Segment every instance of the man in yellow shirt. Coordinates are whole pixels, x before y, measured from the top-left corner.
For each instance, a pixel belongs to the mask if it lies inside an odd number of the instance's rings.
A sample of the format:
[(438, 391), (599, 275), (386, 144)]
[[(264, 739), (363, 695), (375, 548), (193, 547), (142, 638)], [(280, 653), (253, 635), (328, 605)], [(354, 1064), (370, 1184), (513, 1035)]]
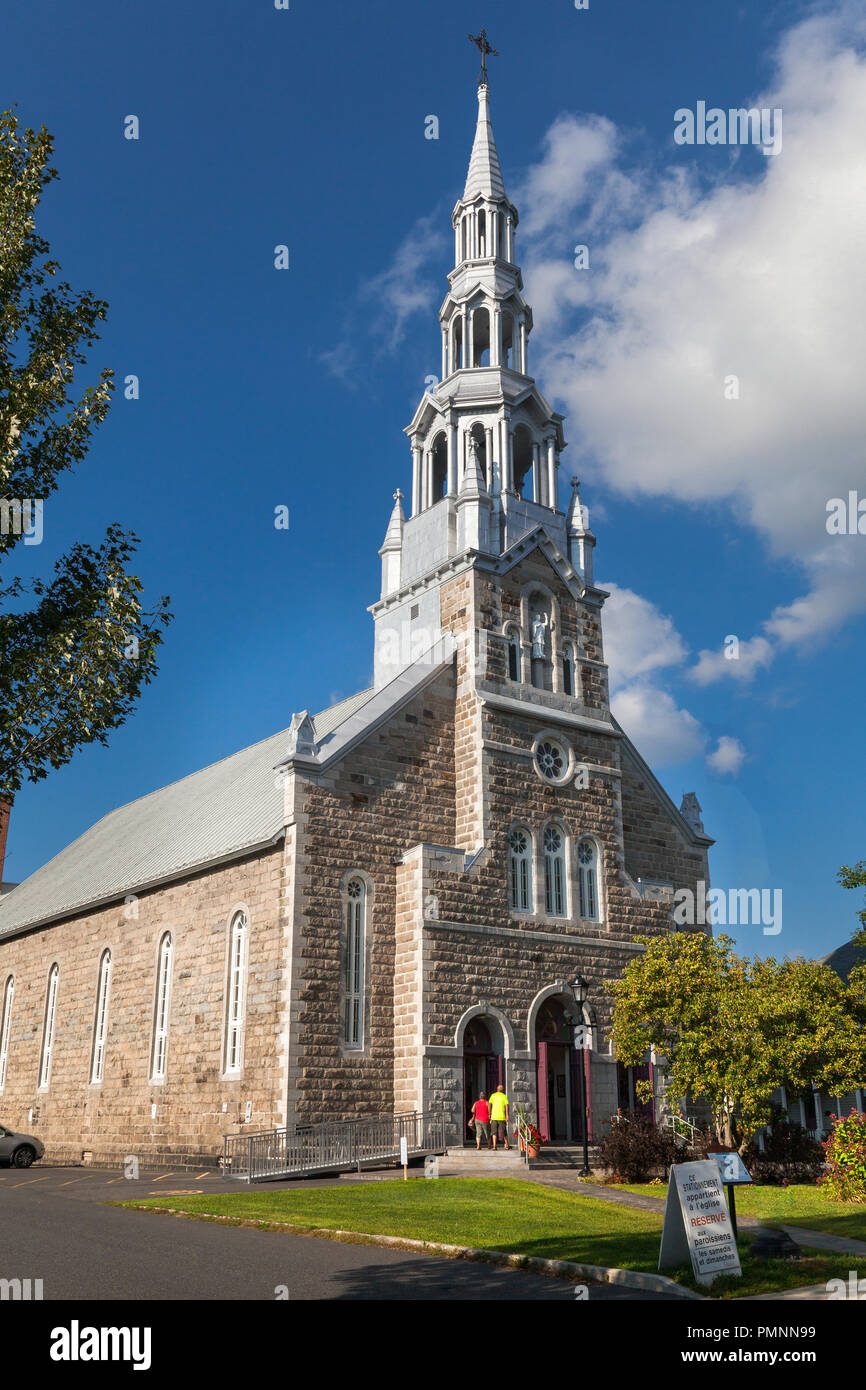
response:
[(503, 1140), (505, 1148), (509, 1149), (508, 1133), (509, 1102), (503, 1086), (499, 1085), (489, 1098), (491, 1130), (494, 1151), (496, 1150), (497, 1136)]

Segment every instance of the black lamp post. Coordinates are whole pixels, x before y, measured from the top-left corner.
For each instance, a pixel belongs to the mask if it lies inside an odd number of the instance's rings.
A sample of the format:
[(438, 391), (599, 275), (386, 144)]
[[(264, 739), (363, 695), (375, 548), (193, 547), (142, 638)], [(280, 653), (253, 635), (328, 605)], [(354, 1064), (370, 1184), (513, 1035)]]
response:
[[(588, 1112), (586, 1088), (585, 1048), (581, 1048), (581, 1053), (579, 1070), (580, 1078), (580, 1099), (582, 1115), (583, 1143), (583, 1167), (580, 1171), (582, 1176), (587, 1176), (590, 1172), (588, 1157)], [(584, 1021), (583, 1008), (587, 998), (589, 986), (585, 978), (579, 972), (572, 981), (571, 989), (579, 1010), (579, 1021), (581, 1025)]]

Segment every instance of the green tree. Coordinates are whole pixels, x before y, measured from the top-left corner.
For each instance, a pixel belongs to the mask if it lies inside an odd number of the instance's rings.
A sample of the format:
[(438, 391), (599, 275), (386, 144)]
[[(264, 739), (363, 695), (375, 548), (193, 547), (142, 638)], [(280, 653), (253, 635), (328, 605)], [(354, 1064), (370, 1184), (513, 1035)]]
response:
[[(838, 872), (838, 880), (846, 889), (866, 888), (866, 860), (861, 860), (850, 866), (842, 866)], [(866, 906), (857, 913), (861, 924), (860, 928), (855, 931), (852, 938), (855, 945), (866, 948)]]
[[(89, 742), (107, 742), (109, 732), (123, 723), (156, 671), (156, 652), (170, 616), (166, 597), (146, 611), (141, 600), (141, 582), (128, 568), (138, 538), (114, 523), (97, 547), (78, 542), (55, 563), (52, 577), (25, 580), (3, 574), (0, 584), (0, 802), (10, 803), (24, 781), (36, 781), (68, 762), (78, 749)], [(76, 391), (73, 378), (95, 342), (108, 305), (88, 293), (77, 293), (58, 278), (59, 264), (50, 258), (50, 246), (36, 231), (35, 215), (44, 189), (57, 175), (50, 163), (54, 141), (47, 131), (21, 130), (13, 112), (0, 114), (0, 565), (44, 524), (42, 508), (57, 488), (62, 475), (85, 458), (94, 430), (106, 415), (113, 387), (111, 370), (103, 370), (95, 383)]]
[(741, 1145), (771, 1117), (770, 1093), (782, 1083), (797, 1091), (820, 1085), (837, 1095), (856, 1088), (866, 1073), (866, 967), (857, 967), (846, 985), (830, 968), (802, 958), (779, 962), (772, 958), (739, 957), (728, 936), (710, 937), (701, 932), (677, 932), (662, 938), (638, 938), (647, 948), (609, 988), (614, 996), (613, 1038), (616, 1055), (626, 1065), (638, 1065), (652, 1045), (662, 1057), (672, 1096), (702, 1098), (710, 1105), (717, 1138), (730, 1145), (737, 1138)]

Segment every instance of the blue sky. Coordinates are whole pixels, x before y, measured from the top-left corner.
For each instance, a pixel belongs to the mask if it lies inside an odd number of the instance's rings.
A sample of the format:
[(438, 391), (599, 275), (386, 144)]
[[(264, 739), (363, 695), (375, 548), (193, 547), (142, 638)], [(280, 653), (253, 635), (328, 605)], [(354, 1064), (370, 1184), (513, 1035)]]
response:
[[(55, 133), (58, 179), (45, 197), (39, 223), (70, 282), (110, 301), (109, 322), (92, 364), (140, 377), (140, 400), (117, 398), (87, 460), (45, 509), (45, 542), (23, 557), (42, 571), (77, 538), (96, 542), (115, 519), (140, 534), (139, 569), (149, 594), (170, 593), (175, 614), (156, 681), (108, 749), (88, 749), (47, 781), (21, 791), (14, 808), (5, 876), (22, 879), (108, 810), (288, 725), (295, 709), (317, 710), (370, 682), (380, 546), (396, 485), (409, 490), (408, 424), (429, 374), (439, 372), (437, 311), (451, 264), (450, 208), (461, 191), (474, 129), (476, 56), (465, 35), (486, 25), (500, 57), (490, 59), (494, 128), (508, 191), (522, 212), (517, 245), (535, 318), (529, 366), (566, 419), (565, 475), (578, 470), (598, 541), (596, 577), (612, 590), (607, 635), (618, 713), (674, 798), (696, 789), (710, 835), (713, 884), (783, 890), (783, 932), (768, 938), (755, 926), (735, 932), (742, 950), (823, 954), (851, 934), (857, 902), (834, 884), (837, 866), (864, 855), (862, 699), (866, 537), (827, 537), (825, 499), (866, 487), (864, 460), (864, 42), (856, 8), (844, 5), (644, 3), (461, 4), (333, 3), (149, 3), (44, 3), (6, 7), (0, 69), (4, 104)], [(674, 111), (697, 104), (783, 106), (783, 150), (675, 145)], [(742, 399), (723, 400), (721, 381), (731, 372), (741, 379)], [(580, 275), (572, 261), (575, 244), (589, 245), (591, 270)], [(273, 247), (289, 245), (291, 269), (274, 270)], [(274, 530), (274, 507), (290, 507), (290, 531)], [(726, 635), (741, 641), (739, 662), (722, 659)], [(128, 114), (140, 118), (140, 140), (123, 139)], [(428, 114), (439, 116), (439, 140), (423, 138)]]

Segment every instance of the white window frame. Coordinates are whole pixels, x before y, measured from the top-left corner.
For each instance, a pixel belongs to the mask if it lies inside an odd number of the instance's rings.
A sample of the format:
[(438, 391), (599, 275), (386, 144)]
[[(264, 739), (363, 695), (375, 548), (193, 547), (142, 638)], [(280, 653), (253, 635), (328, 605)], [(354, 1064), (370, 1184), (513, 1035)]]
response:
[[(369, 903), (369, 889), (364, 877), (356, 872), (347, 879), (345, 887), (345, 952), (343, 990), (343, 1012), (342, 1027), (344, 1048), (354, 1052), (364, 1049), (364, 1032), (366, 953)], [(351, 890), (356, 883), (361, 891), (354, 895)]]
[[(524, 915), (532, 914), (534, 909), (533, 898), (533, 878), (534, 838), (528, 827), (522, 824), (516, 824), (509, 830), (508, 843), (508, 888), (510, 911)], [(519, 855), (512, 843), (512, 836), (518, 833), (524, 835), (528, 844), (524, 853)], [(522, 894), (515, 892), (517, 885), (516, 871), (518, 864), (522, 870)], [(518, 901), (521, 897), (526, 901)]]
[[(578, 905), (581, 920), (597, 922), (601, 920), (600, 885), (600, 876), (599, 869), (601, 858), (599, 848), (594, 839), (588, 836), (581, 836), (577, 846), (577, 860), (579, 891)], [(584, 866), (580, 859), (580, 852), (583, 845), (589, 846), (592, 851), (592, 861)], [(594, 911), (585, 913), (584, 909), (590, 896), (593, 900)]]
[(0, 1092), (4, 1090), (7, 1071), (12, 1008), (14, 997), (14, 974), (10, 974), (7, 978), (4, 985), (2, 1007), (2, 1018), (0, 1018)]
[(107, 1035), (108, 1009), (112, 960), (111, 952), (108, 948), (101, 954), (99, 967), (90, 1080), (90, 1084), (102, 1084), (104, 1071), (105, 1046)]
[(154, 1082), (164, 1082), (167, 1071), (167, 1062), (173, 966), (173, 940), (171, 931), (165, 931), (160, 939), (157, 960), (157, 975), (151, 1055), (150, 1080)]
[[(544, 872), (544, 910), (547, 917), (561, 919), (568, 917), (568, 840), (564, 828), (556, 823), (548, 823), (542, 833), (542, 852)], [(546, 842), (549, 832), (557, 834), (561, 843), (557, 851), (549, 851)], [(556, 901), (556, 889), (558, 885), (560, 902)], [(557, 884), (557, 867), (559, 880)]]
[(228, 968), (224, 1046), (224, 1076), (237, 1077), (242, 1073), (244, 1051), (247, 995), (249, 932), (249, 915), (244, 907), (239, 907), (232, 914), (229, 927), (228, 958)]
[(59, 964), (55, 961), (49, 972), (41, 1051), (38, 1089), (43, 1090), (48, 1088), (50, 1081), (51, 1064), (55, 1037), (57, 1000), (59, 985)]

